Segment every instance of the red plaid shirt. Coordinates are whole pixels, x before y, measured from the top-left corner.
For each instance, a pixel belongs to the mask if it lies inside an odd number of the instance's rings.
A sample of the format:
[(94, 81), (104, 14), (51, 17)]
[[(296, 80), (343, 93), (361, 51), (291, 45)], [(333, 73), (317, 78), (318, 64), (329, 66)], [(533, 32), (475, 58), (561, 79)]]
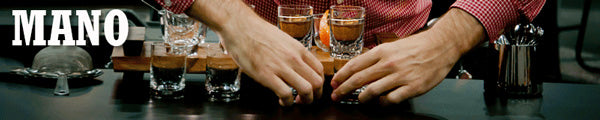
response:
[[(277, 6), (283, 4), (293, 4), (310, 5), (314, 7), (314, 13), (322, 13), (332, 5), (352, 5), (365, 7), (366, 11), (366, 22), (364, 40), (365, 38), (365, 47), (371, 48), (377, 45), (376, 35), (382, 33), (392, 33), (401, 38), (412, 34), (424, 26), (427, 20), (432, 4), (431, 0), (243, 0), (248, 4), (255, 5), (255, 11), (261, 16), (272, 23), (276, 23), (277, 17)], [(490, 41), (496, 40), (502, 33), (504, 27), (516, 24), (520, 13), (526, 14), (531, 21), (537, 15), (544, 5), (545, 0), (457, 0), (452, 6), (466, 11), (478, 19), (484, 27)], [(190, 7), (193, 0), (155, 0), (160, 4), (167, 9), (176, 13), (182, 13)], [(170, 1), (170, 5), (164, 4), (168, 1)]]

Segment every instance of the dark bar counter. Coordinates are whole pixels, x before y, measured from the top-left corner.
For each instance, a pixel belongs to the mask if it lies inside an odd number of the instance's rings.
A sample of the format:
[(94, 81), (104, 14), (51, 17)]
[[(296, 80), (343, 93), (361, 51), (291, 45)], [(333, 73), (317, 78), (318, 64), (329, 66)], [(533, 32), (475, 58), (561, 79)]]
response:
[(376, 104), (351, 105), (337, 104), (330, 101), (329, 96), (332, 89), (326, 84), (323, 98), (310, 105), (294, 105), (290, 107), (280, 107), (274, 94), (246, 76), (242, 78), (241, 101), (229, 103), (215, 103), (207, 101), (204, 86), (204, 74), (192, 74), (187, 76), (184, 98), (177, 100), (162, 100), (152, 99), (149, 93), (149, 78), (147, 73), (130, 73), (114, 72), (110, 69), (102, 69), (105, 73), (93, 80), (75, 79), (69, 80), (71, 91), (71, 96), (53, 96), (52, 91), (56, 81), (51, 79), (29, 78), (7, 73), (0, 74), (0, 120), (41, 119), (158, 119), (240, 119), (244, 120), (267, 119), (339, 119), (343, 120), (352, 119), (494, 119), (556, 119), (561, 120), (570, 119), (596, 120), (600, 119), (600, 85), (561, 83), (543, 83), (543, 96), (530, 98), (508, 98), (497, 95), (492, 92), (486, 92), (484, 88), (484, 80), (465, 80), (447, 79), (429, 92), (423, 95), (392, 106), (380, 106)]

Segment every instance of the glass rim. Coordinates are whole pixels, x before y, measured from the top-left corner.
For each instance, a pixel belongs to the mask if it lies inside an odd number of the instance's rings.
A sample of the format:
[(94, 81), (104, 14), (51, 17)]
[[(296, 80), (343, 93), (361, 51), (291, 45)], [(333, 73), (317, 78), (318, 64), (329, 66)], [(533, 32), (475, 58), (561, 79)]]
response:
[[(330, 7), (331, 11), (331, 13), (338, 12), (344, 12), (357, 13), (358, 16), (353, 17), (349, 17), (351, 18), (364, 19), (365, 15), (365, 8), (360, 6), (341, 5), (340, 5), (334, 5)], [(329, 14), (330, 17), (328, 18), (333, 19), (338, 19), (339, 17), (335, 17), (338, 15), (333, 14)], [(340, 17), (342, 18), (348, 18), (346, 17)]]
[(330, 9), (333, 10), (337, 9), (346, 10), (360, 10), (364, 12), (365, 10), (365, 8), (360, 6), (344, 5), (334, 5), (330, 6)]
[(284, 5), (280, 5), (279, 4), (278, 9), (293, 9), (291, 10), (295, 9), (299, 10), (306, 9), (313, 9), (313, 7), (309, 5), (300, 5), (290, 4), (286, 4)]
[(179, 14), (173, 12), (165, 9), (160, 10), (162, 11), (158, 11), (158, 14), (163, 16), (170, 17), (187, 18), (185, 19), (190, 18), (187, 14), (183, 13), (179, 13)]

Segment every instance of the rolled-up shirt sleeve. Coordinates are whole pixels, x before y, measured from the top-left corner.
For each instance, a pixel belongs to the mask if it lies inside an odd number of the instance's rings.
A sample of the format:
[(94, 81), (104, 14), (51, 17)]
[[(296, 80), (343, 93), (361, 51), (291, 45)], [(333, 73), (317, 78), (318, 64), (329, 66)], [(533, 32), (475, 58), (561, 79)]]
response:
[(489, 41), (494, 41), (504, 32), (504, 28), (511, 25), (515, 25), (518, 21), (519, 16), (522, 14), (528, 17), (529, 21), (531, 21), (535, 18), (542, 8), (546, 0), (458, 0), (450, 7), (455, 8), (459, 8), (469, 13), (475, 17), (482, 24), (486, 31)]
[(165, 9), (177, 14), (183, 13), (191, 6), (194, 1), (195, 0), (155, 0), (157, 3), (161, 5)]

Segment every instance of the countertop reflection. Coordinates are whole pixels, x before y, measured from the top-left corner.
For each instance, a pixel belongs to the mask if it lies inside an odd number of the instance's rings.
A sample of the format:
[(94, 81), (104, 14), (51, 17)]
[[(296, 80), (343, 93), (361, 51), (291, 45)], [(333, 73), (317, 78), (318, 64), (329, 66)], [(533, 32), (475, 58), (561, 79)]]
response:
[(323, 98), (310, 105), (295, 105), (291, 107), (280, 107), (277, 103), (277, 98), (272, 92), (256, 83), (247, 76), (242, 76), (241, 101), (229, 103), (213, 103), (207, 101), (203, 82), (204, 76), (200, 74), (188, 75), (183, 99), (175, 100), (163, 100), (151, 99), (148, 86), (148, 74), (140, 73), (126, 73), (114, 72), (110, 69), (101, 69), (106, 73), (95, 79), (96, 83), (83, 85), (74, 88), (85, 90), (79, 94), (68, 96), (52, 96), (52, 89), (44, 86), (53, 86), (53, 82), (41, 83), (50, 85), (33, 85), (21, 77), (8, 74), (0, 74), (0, 119), (241, 119), (245, 120), (262, 119), (419, 119), (599, 119), (600, 105), (600, 97), (595, 94), (600, 93), (600, 85), (571, 84), (561, 83), (545, 83), (542, 97), (528, 98), (509, 98), (484, 91), (484, 80), (466, 80), (446, 79), (430, 92), (397, 105), (384, 107), (375, 104), (355, 105), (344, 105), (332, 103), (328, 96), (331, 91), (331, 87), (325, 86)]

